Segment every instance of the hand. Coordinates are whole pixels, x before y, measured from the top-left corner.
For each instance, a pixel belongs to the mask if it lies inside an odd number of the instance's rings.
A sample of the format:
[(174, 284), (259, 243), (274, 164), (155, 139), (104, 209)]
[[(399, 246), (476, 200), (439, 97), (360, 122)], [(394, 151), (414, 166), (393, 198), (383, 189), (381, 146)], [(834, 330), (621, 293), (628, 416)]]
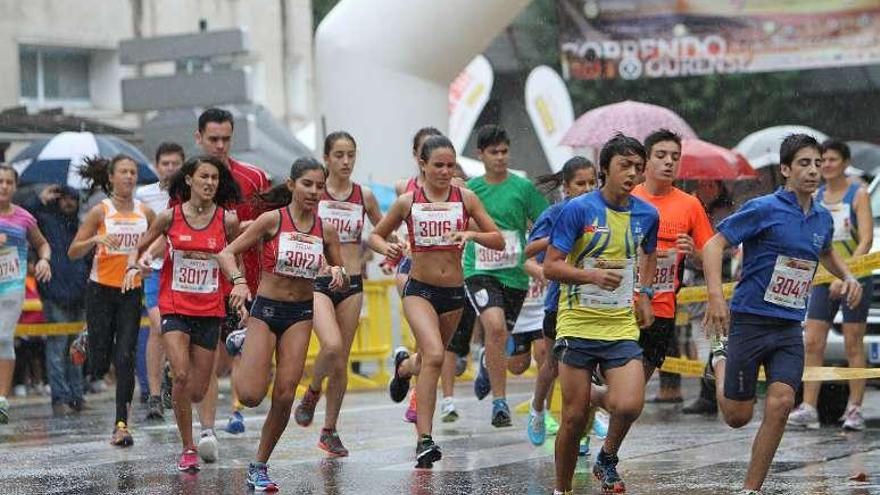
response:
[(102, 245), (111, 250), (115, 250), (119, 249), (120, 245), (119, 240), (117, 236), (112, 234), (106, 234), (102, 235), (97, 235), (92, 238), (96, 245)]
[(693, 238), (686, 234), (679, 234), (676, 243), (676, 247), (678, 251), (685, 255), (693, 254), (696, 250), (695, 245)]
[(460, 248), (463, 247), (466, 242), (473, 239), (473, 238), (476, 233), (472, 231), (464, 230), (466, 231), (451, 231), (443, 235), (443, 237), (445, 240), (454, 244)]
[(149, 252), (145, 252), (140, 258), (137, 263), (142, 273), (149, 273), (153, 270), (151, 265), (154, 260), (153, 256)]
[(653, 325), (655, 318), (650, 298), (643, 294), (638, 294), (635, 309), (636, 320), (639, 328), (644, 329)]
[(335, 292), (341, 292), (347, 290), (349, 287), (350, 278), (344, 271), (342, 267), (334, 266), (330, 266), (330, 272), (331, 280), (328, 285), (329, 289)]
[(36, 281), (44, 283), (51, 280), (51, 268), (49, 262), (45, 259), (40, 259), (34, 267)]
[(405, 244), (398, 242), (390, 242), (386, 244), (385, 256), (390, 259), (397, 259), (401, 257), (405, 249)]
[(846, 295), (846, 301), (849, 308), (855, 308), (861, 301), (863, 290), (861, 283), (856, 278), (849, 276), (843, 283), (844, 287), (843, 291)]
[(833, 300), (840, 299), (844, 293), (845, 283), (839, 279), (835, 279), (829, 286), (829, 298)]
[(543, 267), (537, 263), (532, 260), (528, 260), (524, 265), (524, 269), (526, 272), (535, 282), (541, 289), (545, 288), (547, 286), (548, 282), (544, 274)]
[(613, 291), (617, 289), (622, 281), (623, 277), (617, 270), (597, 269), (587, 269), (588, 275), (590, 279), (590, 283), (597, 286), (606, 291)]
[(230, 292), (229, 299), (231, 306), (240, 312), (242, 309), (246, 309), (246, 304), (251, 298), (251, 294), (247, 284), (242, 282), (235, 284)]
[(249, 315), (249, 313), (245, 305), (243, 305), (236, 308), (236, 311), (239, 318), (239, 322), (238, 324), (239, 328), (243, 327), (245, 324)]
[(716, 337), (723, 337), (727, 335), (730, 318), (729, 310), (726, 301), (721, 297), (716, 298), (710, 296), (702, 324), (705, 335), (709, 338)]
[(136, 286), (135, 282), (136, 278), (140, 273), (140, 270), (135, 267), (127, 267), (125, 273), (121, 290), (123, 294), (134, 289)]
[(58, 185), (50, 185), (42, 190), (39, 194), (39, 198), (41, 202), (44, 206), (56, 200), (60, 197), (60, 191), (61, 187)]

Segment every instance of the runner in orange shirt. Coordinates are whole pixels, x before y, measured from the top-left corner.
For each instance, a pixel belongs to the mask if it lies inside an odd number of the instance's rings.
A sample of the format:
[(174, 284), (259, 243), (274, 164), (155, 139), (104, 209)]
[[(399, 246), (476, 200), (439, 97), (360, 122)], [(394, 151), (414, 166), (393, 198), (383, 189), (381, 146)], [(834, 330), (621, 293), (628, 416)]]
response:
[(653, 284), (652, 304), (655, 316), (655, 324), (641, 332), (639, 343), (645, 353), (643, 361), (646, 380), (663, 364), (667, 351), (674, 341), (676, 304), (675, 297), (680, 281), (679, 273), (685, 256), (692, 255), (699, 261), (701, 248), (714, 234), (711, 224), (699, 200), (673, 186), (679, 169), (681, 153), (681, 137), (667, 129), (661, 129), (647, 136), (644, 144), (648, 154), (645, 170), (645, 182), (635, 187), (632, 194), (648, 202), (658, 210), (660, 217), (658, 236), (657, 270)]

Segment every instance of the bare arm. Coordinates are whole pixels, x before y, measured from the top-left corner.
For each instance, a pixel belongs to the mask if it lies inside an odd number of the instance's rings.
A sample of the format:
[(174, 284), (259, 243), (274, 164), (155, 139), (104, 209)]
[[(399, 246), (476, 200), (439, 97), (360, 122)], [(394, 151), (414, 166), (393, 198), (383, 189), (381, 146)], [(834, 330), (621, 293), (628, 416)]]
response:
[(366, 215), (374, 227), (381, 221), (382, 215), (376, 197), (369, 188), (363, 187), (362, 190), (364, 197), (364, 206)]
[(36, 279), (40, 282), (48, 282), (51, 278), (51, 270), (49, 261), (51, 257), (51, 247), (38, 227), (34, 225), (27, 230), (27, 235), (30, 245), (34, 248), (38, 255), (39, 259), (34, 267)]
[(279, 217), (276, 211), (271, 211), (262, 214), (255, 220), (236, 238), (219, 253), (216, 258), (221, 269), (227, 277), (237, 284), (235, 279), (244, 278), (238, 267), (237, 259), (239, 255), (249, 249), (258, 242), (265, 237), (275, 233), (279, 227)]
[(403, 221), (406, 213), (411, 205), (412, 199), (412, 194), (405, 194), (397, 199), (386, 214), (377, 225), (375, 225), (368, 239), (368, 245), (373, 251), (391, 258), (397, 257), (405, 247), (400, 243), (394, 243), (387, 240), (397, 229)]
[(331, 278), (329, 286), (330, 290), (343, 290), (348, 287), (349, 279), (348, 275), (344, 272), (344, 260), (341, 253), (341, 245), (339, 239), (338, 233), (333, 225), (328, 222), (323, 222), (324, 244), (324, 255), (328, 265)]
[(103, 210), (99, 205), (94, 207), (87, 213), (74, 238), (68, 250), (68, 255), (70, 259), (79, 259), (86, 255), (100, 243), (104, 242), (111, 245), (116, 241), (109, 235), (100, 236), (96, 235), (98, 230), (99, 225), (103, 222)]
[(500, 251), (505, 249), (505, 241), (503, 236), (498, 229), (494, 221), (486, 211), (484, 206), (477, 196), (468, 190), (462, 190), (463, 198), (465, 205), (471, 217), (479, 228), (479, 232), (468, 230), (466, 235), (462, 232), (463, 237), (462, 241), (471, 240), (488, 248), (495, 250)]
[(707, 242), (702, 251), (703, 269), (707, 285), (708, 297), (708, 305), (703, 321), (704, 332), (708, 335), (726, 336), (730, 317), (728, 307), (723, 294), (722, 275), (722, 266), (723, 252), (728, 246), (728, 241), (722, 234), (717, 233)]
[(861, 188), (857, 193), (855, 203), (856, 213), (856, 217), (859, 235), (859, 241), (857, 246), (853, 253), (854, 257), (866, 254), (870, 251), (873, 243), (873, 216), (870, 202), (870, 198), (865, 189)]
[(535, 256), (541, 252), (545, 251), (550, 244), (550, 240), (549, 237), (544, 237), (533, 241), (528, 243), (525, 248), (525, 254), (526, 258), (531, 258)]
[(552, 246), (548, 247), (543, 267), (544, 275), (549, 279), (569, 284), (577, 285), (594, 284), (605, 290), (615, 290), (622, 280), (622, 275), (610, 270), (590, 268), (584, 269), (571, 265), (566, 260), (567, 254)]

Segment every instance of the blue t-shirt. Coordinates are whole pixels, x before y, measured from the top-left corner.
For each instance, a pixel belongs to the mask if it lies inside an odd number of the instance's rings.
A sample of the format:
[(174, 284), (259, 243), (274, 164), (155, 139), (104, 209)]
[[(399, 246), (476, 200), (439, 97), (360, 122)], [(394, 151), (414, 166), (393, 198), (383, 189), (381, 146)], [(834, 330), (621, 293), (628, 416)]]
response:
[(557, 322), (557, 338), (570, 337), (602, 341), (638, 340), (639, 332), (632, 303), (640, 247), (647, 255), (656, 251), (659, 215), (656, 209), (645, 201), (632, 196), (625, 207), (618, 207), (607, 203), (600, 189), (570, 200), (563, 208), (551, 232), (551, 245), (566, 255), (566, 263), (579, 268), (592, 267), (619, 270), (624, 279), (615, 291), (606, 291), (590, 284), (560, 284), (560, 291)]
[[(716, 230), (732, 245), (743, 244), (743, 260), (742, 277), (735, 289), (730, 307), (733, 311), (799, 321), (803, 321), (806, 313), (806, 299), (809, 293), (809, 285), (800, 286), (784, 273), (785, 267), (778, 268), (781, 257), (790, 258), (789, 267), (800, 264), (800, 269), (804, 270), (803, 261), (817, 264), (820, 255), (831, 249), (833, 233), (833, 221), (830, 213), (814, 200), (806, 216), (798, 203), (795, 193), (780, 187), (775, 193), (755, 198), (745, 203), (738, 211), (721, 222)], [(788, 302), (768, 302), (781, 294)]]
[[(542, 213), (535, 222), (529, 235), (528, 240), (529, 243), (544, 238), (549, 238), (553, 227), (557, 219), (568, 199), (567, 198), (562, 201), (551, 206)], [(545, 297), (544, 309), (548, 312), (555, 312), (558, 306), (559, 284), (557, 281), (550, 281), (547, 287), (547, 291)], [(543, 263), (545, 257), (546, 251), (541, 251), (535, 257), (539, 263)]]

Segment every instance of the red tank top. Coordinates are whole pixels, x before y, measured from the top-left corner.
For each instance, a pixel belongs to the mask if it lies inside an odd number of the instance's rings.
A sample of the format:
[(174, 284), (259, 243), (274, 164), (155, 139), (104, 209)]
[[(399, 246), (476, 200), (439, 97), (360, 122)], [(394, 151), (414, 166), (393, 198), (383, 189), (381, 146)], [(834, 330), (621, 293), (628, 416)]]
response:
[(407, 181), (404, 193), (413, 192), (413, 193), (417, 192), (420, 188), (418, 184), (418, 177), (412, 177)]
[(217, 261), (210, 255), (218, 253), (227, 246), (227, 235), (224, 220), (226, 211), (218, 206), (211, 221), (201, 229), (191, 227), (183, 214), (181, 205), (173, 206), (173, 218), (166, 234), (168, 242), (165, 258), (160, 280), (159, 307), (161, 314), (177, 314), (191, 316), (225, 317), (225, 296), (229, 291), (229, 283), (221, 275)]
[(295, 226), (288, 207), (278, 209), (280, 223), (278, 231), (275, 236), (265, 243), (263, 247), (262, 266), (263, 271), (286, 277), (313, 279), (317, 277), (318, 273), (324, 262), (323, 233), (322, 221), (315, 211), (312, 228), (307, 232), (299, 231)]
[(339, 200), (331, 196), (329, 192), (325, 187), (318, 209), (319, 217), (333, 225), (337, 230), (340, 242), (344, 244), (359, 244), (361, 240), (365, 214), (364, 200), (361, 186), (355, 183), (348, 198)]
[(467, 228), (469, 217), (460, 188), (451, 185), (448, 199), (444, 202), (432, 202), (427, 198), (423, 188), (419, 187), (413, 194), (413, 201), (407, 221), (411, 251), (416, 252), (452, 250), (461, 250), (456, 244), (443, 237), (450, 232), (462, 231)]

